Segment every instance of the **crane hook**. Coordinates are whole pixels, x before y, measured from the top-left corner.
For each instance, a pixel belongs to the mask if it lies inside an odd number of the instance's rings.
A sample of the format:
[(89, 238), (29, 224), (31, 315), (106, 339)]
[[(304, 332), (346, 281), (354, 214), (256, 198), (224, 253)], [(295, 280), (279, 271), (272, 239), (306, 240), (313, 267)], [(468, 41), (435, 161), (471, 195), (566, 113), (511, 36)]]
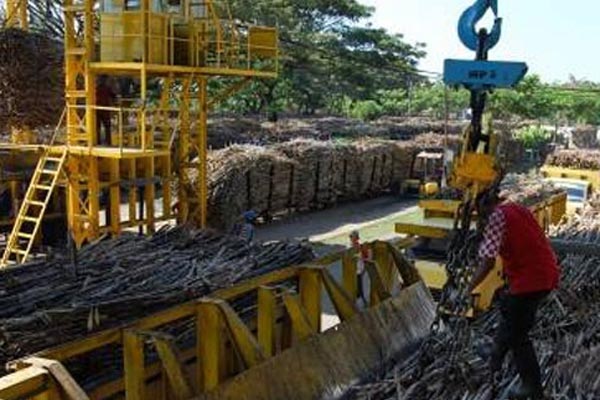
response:
[[(479, 53), (481, 51), (485, 54), (498, 43), (501, 35), (501, 31), (502, 19), (498, 17), (498, 0), (477, 0), (475, 3), (464, 11), (459, 20), (458, 31), (460, 39), (465, 46), (471, 50)], [(480, 36), (476, 29), (476, 25), (491, 7), (495, 17), (494, 25), (490, 33), (485, 35), (481, 40), (483, 40), (482, 46), (480, 46)]]

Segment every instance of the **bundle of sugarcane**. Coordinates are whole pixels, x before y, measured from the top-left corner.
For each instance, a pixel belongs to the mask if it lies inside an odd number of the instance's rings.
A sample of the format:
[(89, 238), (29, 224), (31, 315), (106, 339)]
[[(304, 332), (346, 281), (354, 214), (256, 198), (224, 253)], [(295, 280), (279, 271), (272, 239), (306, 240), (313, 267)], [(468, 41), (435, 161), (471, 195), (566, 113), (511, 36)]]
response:
[(426, 133), (420, 134), (414, 137), (412, 141), (419, 150), (441, 150), (446, 148), (456, 153), (460, 150), (460, 148), (462, 141), (462, 137), (458, 135), (450, 135), (446, 136), (432, 132), (428, 132)]
[(393, 161), (392, 143), (388, 141), (372, 140), (361, 140), (356, 143), (358, 154), (358, 168), (355, 172), (359, 174), (360, 191), (359, 189), (360, 197), (368, 197), (379, 194), (385, 190), (389, 189), (392, 179), (393, 167), (392, 169)]
[[(17, 132), (19, 128), (32, 129), (48, 125), (54, 126), (58, 121), (64, 107), (63, 68), (64, 58), (61, 44), (40, 33), (27, 32), (20, 29), (2, 29), (0, 33), (0, 131), (14, 128)], [(44, 140), (28, 138), (28, 142), (33, 140), (41, 142)]]
[(292, 184), (292, 196), (291, 203), (296, 210), (300, 211), (304, 211), (322, 206), (324, 204), (330, 204), (335, 202), (335, 193), (332, 189), (331, 181), (333, 162), (335, 155), (335, 143), (328, 141), (305, 140), (299, 139), (275, 146), (275, 149), (296, 162)]
[(295, 167), (295, 163), (279, 152), (263, 147), (248, 145), (235, 145), (222, 150), (211, 152), (209, 156), (208, 168), (209, 174), (209, 225), (215, 227), (226, 230), (231, 228), (244, 210), (253, 209), (260, 214), (268, 214), (276, 206), (287, 205), (292, 171)]
[(564, 189), (559, 188), (548, 182), (538, 175), (514, 174), (507, 174), (504, 179), (501, 186), (501, 196), (510, 201), (529, 206), (540, 203), (540, 201), (547, 199), (556, 194), (564, 192)]
[(208, 294), (217, 289), (230, 286), (242, 280), (280, 268), (311, 260), (312, 251), (303, 244), (287, 242), (258, 243), (249, 245), (235, 237), (221, 235), (210, 231), (194, 231), (179, 227), (163, 229), (150, 237), (126, 235), (92, 244), (82, 249), (78, 256), (79, 263), (74, 267), (65, 259), (42, 261), (0, 271), (0, 358), (2, 362), (81, 337), (94, 331), (121, 324), (162, 309)]
[(559, 150), (552, 153), (546, 158), (546, 165), (578, 169), (593, 169), (597, 170), (600, 169), (600, 150), (589, 150), (591, 149), (575, 150)]
[(239, 117), (233, 118), (212, 118), (208, 120), (208, 143), (211, 148), (220, 149), (235, 144), (250, 144), (265, 141), (269, 138), (269, 131), (263, 128), (257, 119)]
[[(532, 333), (542, 371), (543, 381), (550, 398), (556, 398), (590, 400), (600, 398), (600, 384), (597, 373), (600, 357), (598, 349), (600, 333), (600, 269), (596, 267), (600, 262), (600, 255), (580, 255), (574, 246), (573, 250), (559, 253), (562, 272), (560, 288), (545, 300), (538, 314), (539, 320)], [(379, 373), (350, 389), (344, 399), (380, 399), (433, 400), (460, 399), (479, 400), (506, 399), (508, 391), (518, 382), (517, 372), (512, 363), (506, 361), (501, 372), (495, 377), (491, 376), (485, 360), (474, 350), (478, 341), (489, 342), (494, 334), (500, 319), (499, 309), (496, 305), (492, 310), (477, 319), (468, 332), (470, 339), (467, 347), (457, 347), (452, 323), (447, 325), (447, 329), (436, 335), (427, 353), (418, 351), (383, 366)], [(557, 239), (600, 246), (600, 224), (596, 217), (577, 216), (554, 232)]]
[(399, 139), (404, 138), (411, 138), (420, 134), (431, 132), (438, 134), (443, 134), (447, 131), (450, 135), (460, 135), (464, 129), (465, 125), (464, 121), (448, 121), (448, 125), (443, 119), (422, 118), (416, 117), (409, 118), (405, 117), (383, 117), (373, 122), (373, 125), (377, 126), (390, 133), (389, 138)]
[(572, 133), (572, 142), (574, 146), (578, 148), (583, 149), (597, 148), (598, 146), (597, 133), (598, 135), (598, 129), (596, 126), (586, 125), (580, 125), (576, 126)]

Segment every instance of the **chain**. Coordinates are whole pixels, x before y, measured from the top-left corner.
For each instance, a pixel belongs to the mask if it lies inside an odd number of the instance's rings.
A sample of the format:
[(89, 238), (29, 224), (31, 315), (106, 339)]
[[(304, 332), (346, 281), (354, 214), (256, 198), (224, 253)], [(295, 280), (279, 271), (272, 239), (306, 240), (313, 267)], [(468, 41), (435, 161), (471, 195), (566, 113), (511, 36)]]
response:
[[(449, 352), (447, 378), (451, 379), (458, 374), (465, 376), (466, 361), (461, 363), (460, 357), (465, 354), (465, 350), (471, 345), (472, 341), (467, 314), (472, 307), (472, 298), (469, 289), (475, 268), (478, 264), (478, 251), (488, 215), (479, 215), (476, 224), (476, 229), (471, 229), (473, 224), (473, 216), (478, 208), (477, 197), (483, 202), (487, 201), (488, 196), (496, 192), (500, 178), (493, 185), (482, 192), (471, 190), (465, 191), (462, 201), (455, 219), (448, 250), (448, 257), (445, 267), (447, 275), (447, 281), (442, 290), (439, 302), (437, 306), (437, 313), (431, 327), (431, 334), (421, 347), (421, 354), (419, 366), (416, 374), (422, 374), (435, 353), (434, 348), (437, 336), (443, 333), (451, 336)], [(442, 323), (445, 319), (447, 326)]]

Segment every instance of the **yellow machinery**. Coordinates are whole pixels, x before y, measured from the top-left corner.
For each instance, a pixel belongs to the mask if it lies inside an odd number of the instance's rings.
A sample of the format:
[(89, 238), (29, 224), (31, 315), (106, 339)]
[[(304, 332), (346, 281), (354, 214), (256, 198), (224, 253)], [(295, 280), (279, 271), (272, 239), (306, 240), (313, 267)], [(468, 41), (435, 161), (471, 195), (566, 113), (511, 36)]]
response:
[[(254, 77), (271, 78), (278, 74), (278, 42), (276, 28), (242, 25), (231, 17), (226, 6), (209, 0), (192, 2), (177, 0), (167, 2), (143, 0), (65, 0), (64, 5), (65, 33), (65, 80), (66, 110), (53, 139), (45, 146), (14, 144), (0, 145), (0, 150), (16, 159), (33, 155), (39, 159), (29, 186), (23, 197), (15, 200), (19, 209), (1, 264), (22, 263), (27, 259), (56, 187), (64, 187), (69, 235), (77, 247), (104, 234), (117, 235), (124, 229), (136, 227), (148, 233), (153, 232), (157, 223), (175, 218), (180, 222), (192, 222), (202, 227), (206, 224), (207, 185), (206, 181), (207, 115), (209, 108), (241, 87)], [(209, 99), (207, 88), (208, 79), (220, 76), (238, 78), (229, 88)], [(96, 97), (102, 85), (129, 89), (117, 90), (109, 106)], [(101, 125), (106, 131), (106, 120), (110, 121), (110, 132), (101, 140)], [(177, 181), (178, 193), (170, 193), (173, 176)]]
[[(400, 253), (412, 241), (376, 242), (369, 244), (374, 258), (365, 264), (370, 280), (370, 300), (367, 309), (359, 309), (355, 303), (357, 258), (353, 249), (326, 256), (309, 264), (281, 269), (213, 293), (207, 298), (199, 299), (133, 322), (125, 326), (95, 333), (83, 339), (12, 362), (11, 367), (15, 372), (0, 379), (0, 397), (4, 400), (28, 399), (71, 400), (124, 398), (129, 400), (210, 398), (249, 399), (297, 399), (320, 398), (354, 382), (367, 370), (376, 368), (407, 346), (416, 343), (428, 333), (435, 314), (434, 303), (413, 267)], [(90, 367), (77, 381), (67, 368), (70, 362), (87, 357), (94, 364), (94, 356), (103, 354), (117, 355), (113, 364), (103, 364), (99, 356), (96, 368)], [(328, 312), (338, 316), (342, 323), (322, 334), (323, 297), (331, 302), (333, 310)], [(164, 331), (190, 323), (192, 340), (183, 343)], [(235, 310), (235, 301), (243, 298), (256, 300), (243, 314)], [(114, 376), (110, 381), (96, 381), (93, 374), (98, 372)], [(336, 279), (330, 268), (342, 262), (341, 280)]]
[(403, 182), (402, 194), (415, 195), (429, 197), (434, 196), (438, 193), (442, 178), (444, 166), (444, 154), (440, 148), (440, 151), (423, 151), (416, 155), (412, 165), (410, 178)]
[(589, 182), (593, 191), (600, 189), (600, 171), (588, 169), (579, 169), (545, 165), (540, 170), (544, 177), (549, 178), (557, 178), (575, 180)]

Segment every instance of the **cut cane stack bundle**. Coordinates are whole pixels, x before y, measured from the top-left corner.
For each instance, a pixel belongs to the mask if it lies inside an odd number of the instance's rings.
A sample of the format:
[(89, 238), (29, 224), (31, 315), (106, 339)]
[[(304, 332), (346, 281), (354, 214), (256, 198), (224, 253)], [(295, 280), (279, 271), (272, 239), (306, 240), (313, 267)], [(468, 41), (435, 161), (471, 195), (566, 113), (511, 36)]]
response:
[(528, 206), (532, 206), (541, 202), (557, 194), (564, 192), (564, 190), (553, 185), (543, 180), (541, 176), (536, 176), (517, 174), (508, 174), (504, 179), (501, 186), (501, 195), (510, 201)]
[(580, 149), (589, 149), (598, 147), (597, 133), (598, 131), (597, 127), (588, 125), (580, 125), (575, 128), (572, 134), (572, 141), (574, 146)]
[(578, 169), (587, 169), (600, 170), (600, 150), (580, 149), (582, 150), (559, 150), (552, 153), (547, 157), (546, 162), (547, 165)]
[(210, 153), (209, 160), (209, 225), (223, 229), (230, 229), (244, 210), (253, 209), (260, 214), (268, 213), (271, 208), (278, 207), (286, 208), (290, 191), (292, 172), (295, 166), (294, 162), (280, 153), (263, 147), (247, 145), (237, 145)]
[(27, 32), (20, 29), (1, 29), (0, 34), (0, 132), (5, 132), (5, 137), (10, 130), (14, 129), (14, 141), (42, 143), (50, 138), (52, 134), (52, 129), (43, 129), (38, 132), (48, 137), (31, 137), (29, 130), (49, 126), (53, 127), (58, 121), (64, 107), (63, 86), (63, 65), (64, 59), (62, 46), (45, 35), (37, 33)]
[[(340, 202), (367, 198), (400, 188), (403, 181), (410, 177), (415, 156), (419, 151), (435, 149), (441, 152), (446, 141), (441, 135), (428, 134), (406, 141), (395, 141), (375, 139), (363, 139), (352, 141), (321, 141), (309, 139), (298, 139), (266, 147), (247, 145), (236, 145), (212, 152), (209, 157), (209, 224), (214, 228), (229, 230), (244, 210), (250, 209), (267, 218), (290, 212), (299, 212), (330, 207)], [(457, 150), (461, 141), (452, 136), (447, 142), (449, 148)]]
[(281, 268), (310, 260), (313, 254), (307, 246), (298, 243), (278, 242), (248, 245), (236, 237), (224, 236), (208, 231), (192, 231), (182, 228), (169, 228), (161, 231), (150, 237), (127, 235), (93, 244), (83, 248), (79, 254), (76, 269), (65, 259), (37, 262), (0, 271), (0, 360), (3, 366), (6, 361), (87, 335), (91, 332), (122, 324), (148, 314), (210, 293), (217, 289), (231, 286), (237, 282)]

